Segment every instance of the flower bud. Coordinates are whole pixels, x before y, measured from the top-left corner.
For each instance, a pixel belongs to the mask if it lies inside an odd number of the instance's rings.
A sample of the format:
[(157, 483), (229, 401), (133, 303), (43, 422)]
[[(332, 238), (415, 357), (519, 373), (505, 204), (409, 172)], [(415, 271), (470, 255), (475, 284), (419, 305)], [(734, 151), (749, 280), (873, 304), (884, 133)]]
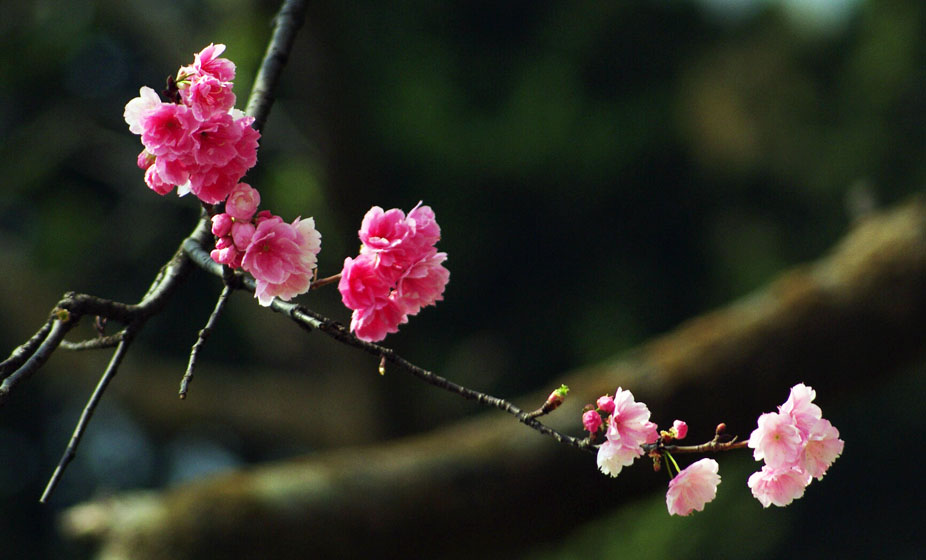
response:
[(584, 428), (592, 434), (596, 433), (602, 425), (602, 419), (599, 413), (594, 410), (589, 410), (583, 414), (582, 421)]
[(597, 405), (598, 409), (604, 413), (609, 415), (613, 413), (615, 409), (615, 403), (613, 397), (608, 395), (604, 395), (597, 400)]
[(687, 434), (688, 428), (687, 424), (683, 421), (679, 420), (675, 420), (673, 423), (672, 432), (673, 430), (675, 439), (680, 440), (685, 438)]

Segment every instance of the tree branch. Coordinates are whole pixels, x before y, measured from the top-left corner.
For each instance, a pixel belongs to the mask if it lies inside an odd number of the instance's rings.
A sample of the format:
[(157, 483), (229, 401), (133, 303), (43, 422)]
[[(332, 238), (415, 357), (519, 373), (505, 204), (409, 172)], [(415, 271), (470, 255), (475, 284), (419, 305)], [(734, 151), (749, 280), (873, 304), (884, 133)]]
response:
[(259, 71), (255, 79), (245, 112), (255, 118), (254, 128), (261, 131), (269, 115), (270, 109), (274, 100), (273, 93), (279, 81), (283, 68), (288, 60), (296, 34), (303, 24), (305, 16), (306, 0), (286, 0), (274, 20), (274, 31)]
[[(341, 449), (199, 481), (163, 492), (132, 493), (71, 508), (63, 521), (71, 535), (100, 539), (104, 556), (130, 550), (134, 560), (168, 557), (183, 560), (210, 554), (232, 559), (262, 556), (285, 558), (308, 548), (320, 556), (355, 556), (386, 552), (395, 557), (414, 557), (433, 552), (492, 550), (496, 556), (515, 550), (525, 542), (542, 542), (616, 505), (615, 487), (624, 500), (665, 482), (642, 467), (626, 469), (615, 482), (598, 474), (586, 453), (570, 453), (526, 432), (507, 417), (487, 414), (419, 436), (355, 449)], [(722, 309), (702, 315), (616, 359), (574, 373), (559, 380), (572, 387), (568, 400), (547, 419), (554, 430), (580, 432), (581, 406), (620, 386), (632, 389), (637, 399), (648, 404), (658, 422), (686, 418), (694, 438), (698, 427), (724, 421), (734, 434), (753, 429), (757, 415), (772, 408), (796, 381), (808, 382), (831, 403), (848, 394), (868, 393), (872, 375), (884, 380), (925, 354), (926, 335), (926, 204), (919, 200), (863, 221), (826, 259), (784, 273), (768, 287)], [(541, 514), (526, 514), (525, 504), (549, 503), (554, 498), (556, 506), (543, 508)], [(541, 402), (546, 392), (524, 397), (524, 402)], [(287, 309), (298, 317), (304, 313), (295, 305)]]

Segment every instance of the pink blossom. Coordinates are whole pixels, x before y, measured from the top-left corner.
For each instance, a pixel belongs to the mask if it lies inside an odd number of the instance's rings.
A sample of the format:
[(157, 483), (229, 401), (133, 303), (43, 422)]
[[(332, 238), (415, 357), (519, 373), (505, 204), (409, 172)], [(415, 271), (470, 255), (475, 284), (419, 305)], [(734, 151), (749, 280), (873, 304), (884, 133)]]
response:
[(609, 395), (604, 395), (597, 400), (596, 405), (598, 409), (607, 415), (609, 415), (613, 413), (615, 409), (615, 403), (613, 398)]
[(801, 434), (790, 415), (779, 413), (764, 413), (759, 417), (757, 429), (752, 432), (747, 445), (754, 450), (754, 459), (759, 460), (764, 459), (767, 464), (775, 469), (795, 465), (801, 456), (802, 446)]
[(385, 212), (381, 207), (375, 206), (367, 212), (362, 221), (359, 237), (362, 243), (361, 253), (368, 253), (378, 255), (382, 265), (386, 267), (402, 266), (408, 264), (402, 246), (410, 231), (404, 212), (398, 209), (392, 209)]
[(239, 183), (231, 191), (226, 202), (226, 211), (229, 215), (237, 220), (248, 221), (252, 218), (260, 202), (260, 196), (258, 190), (253, 188), (246, 183)]
[(148, 152), (156, 156), (181, 157), (186, 155), (193, 147), (192, 134), (199, 124), (194, 117), (188, 107), (174, 104), (162, 104), (157, 108), (144, 114), (139, 121), (142, 130), (141, 137), (142, 142)]
[(236, 248), (231, 238), (227, 237), (219, 237), (216, 242), (216, 248), (210, 252), (211, 258), (217, 263), (229, 266), (232, 268), (237, 268), (240, 266), (243, 253)]
[(802, 465), (805, 471), (814, 478), (821, 480), (828, 469), (841, 454), (844, 448), (844, 441), (840, 439), (838, 430), (827, 420), (820, 418), (809, 432), (804, 449), (802, 459)]
[(245, 251), (250, 244), (252, 238), (257, 228), (251, 222), (245, 222), (235, 221), (230, 228), (230, 235), (236, 247), (241, 251)]
[(749, 478), (747, 483), (753, 495), (766, 508), (772, 504), (781, 507), (787, 506), (794, 500), (802, 497), (805, 489), (811, 479), (810, 475), (795, 466), (778, 470), (766, 465), (760, 471), (752, 474)]
[(374, 306), (361, 308), (353, 311), (350, 329), (359, 339), (369, 341), (378, 341), (384, 339), (387, 334), (398, 332), (398, 325), (406, 323), (408, 319), (394, 299), (389, 298), (378, 301)]
[(422, 259), (408, 268), (400, 277), (397, 284), (396, 299), (405, 314), (414, 315), (418, 313), (422, 307), (432, 305), (443, 299), (442, 294), (449, 279), (449, 272), (442, 264), (447, 258), (447, 253), (434, 253)]
[(201, 166), (225, 166), (238, 156), (237, 144), (243, 133), (242, 128), (236, 125), (230, 114), (225, 113), (219, 113), (211, 116), (208, 120), (200, 122), (198, 126), (193, 133), (192, 155), (197, 164)]
[(711, 501), (716, 497), (717, 487), (721, 481), (718, 471), (719, 467), (718, 463), (713, 459), (703, 458), (680, 471), (670, 482), (666, 498), (668, 510), (671, 515), (687, 516), (693, 511), (702, 511), (705, 504)]
[(586, 430), (593, 434), (597, 432), (603, 422), (599, 413), (594, 410), (587, 410), (582, 417), (582, 422), (585, 429)]
[(153, 112), (159, 108), (163, 104), (158, 95), (151, 87), (143, 86), (139, 91), (139, 97), (134, 98), (127, 103), (124, 111), (124, 118), (129, 127), (130, 132), (140, 135), (144, 132), (144, 127), (141, 122), (148, 114)]
[(158, 172), (157, 167), (152, 165), (146, 170), (145, 177), (145, 181), (149, 188), (162, 196), (167, 194), (172, 191), (175, 185), (164, 181)]
[(235, 74), (235, 64), (231, 61), (227, 59), (218, 57), (224, 52), (227, 47), (223, 44), (211, 44), (195, 55), (192, 67), (197, 74), (202, 74), (212, 76), (223, 82), (229, 82), (234, 80)]
[(790, 416), (796, 426), (801, 433), (802, 439), (806, 439), (808, 434), (812, 428), (822, 417), (822, 410), (816, 405), (812, 403), (816, 395), (813, 389), (801, 383), (791, 388), (789, 396), (785, 403), (779, 408), (781, 413)]
[(172, 185), (180, 185), (188, 181), (190, 177), (190, 169), (191, 159), (187, 157), (179, 157), (174, 155), (166, 154), (156, 158), (154, 162), (158, 174), (164, 182), (170, 183)]
[(380, 340), (388, 333), (397, 332), (398, 325), (407, 322), (409, 315), (415, 315), (424, 307), (440, 301), (450, 274), (443, 264), (448, 255), (436, 251), (434, 245), (439, 239), (440, 231), (431, 208), (419, 204), (407, 216), (399, 209), (385, 211), (377, 206), (370, 209), (364, 217), (358, 235), (362, 243), (360, 253), (356, 259), (345, 259), (339, 287), (344, 304), (352, 310), (352, 331), (361, 339), (373, 342)]
[(224, 201), (237, 183), (240, 176), (235, 170), (221, 167), (205, 167), (200, 169), (195, 173), (191, 173), (189, 179), (191, 192), (198, 198), (208, 204), (216, 204)]
[(146, 170), (155, 162), (155, 157), (144, 149), (137, 155), (137, 165), (141, 170)]
[(675, 434), (675, 439), (679, 440), (684, 439), (687, 435), (688, 427), (686, 422), (679, 420), (674, 420), (672, 429)]
[(242, 260), (242, 267), (254, 276), (257, 286), (255, 294), (262, 306), (269, 306), (274, 296), (286, 300), (308, 290), (317, 255), (320, 250), (321, 237), (314, 226), (314, 219), (310, 218), (303, 220), (297, 218), (292, 224), (287, 224), (277, 216), (272, 216), (259, 224), (251, 236), (250, 242)]
[(233, 223), (232, 217), (226, 213), (215, 214), (211, 219), (212, 223), (211, 232), (217, 237), (223, 237), (229, 234)]
[(374, 307), (382, 304), (388, 298), (391, 291), (391, 282), (382, 276), (375, 254), (360, 254), (354, 259), (349, 257), (345, 259), (338, 288), (345, 306), (354, 310)]
[(181, 95), (185, 104), (189, 106), (197, 120), (204, 121), (219, 113), (227, 113), (234, 105), (236, 97), (232, 90), (232, 82), (222, 81), (210, 75), (203, 75), (193, 80), (188, 87), (181, 89)]
[(655, 442), (658, 438), (657, 428), (655, 424), (649, 421), (650, 412), (645, 404), (635, 402), (632, 393), (618, 388), (614, 398), (615, 408), (609, 419), (606, 434), (607, 441), (599, 447), (598, 456), (598, 467), (604, 473), (613, 476), (617, 476), (623, 466), (629, 466), (635, 458), (644, 454), (641, 444)]

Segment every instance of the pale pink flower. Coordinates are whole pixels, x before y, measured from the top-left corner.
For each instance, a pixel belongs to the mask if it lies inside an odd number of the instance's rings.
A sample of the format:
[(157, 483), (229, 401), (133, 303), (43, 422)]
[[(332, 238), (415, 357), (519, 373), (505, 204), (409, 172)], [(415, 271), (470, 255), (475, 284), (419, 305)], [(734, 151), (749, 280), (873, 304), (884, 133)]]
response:
[(790, 415), (780, 413), (764, 413), (758, 418), (758, 428), (751, 433), (747, 446), (754, 449), (754, 459), (759, 460), (764, 459), (769, 466), (776, 468), (794, 466), (800, 458), (802, 449), (802, 441), (801, 434)]
[(193, 141), (192, 134), (199, 125), (187, 106), (173, 104), (162, 104), (157, 108), (144, 114), (139, 120), (139, 124), (142, 129), (141, 140), (148, 152), (155, 156), (182, 157), (187, 155), (193, 147)]
[(242, 260), (242, 267), (254, 276), (257, 286), (255, 294), (262, 306), (269, 306), (274, 296), (287, 300), (308, 290), (317, 255), (320, 250), (321, 237), (314, 226), (314, 219), (310, 218), (303, 220), (297, 219), (291, 224), (287, 224), (280, 217), (274, 216), (262, 221), (255, 230)]
[(650, 412), (645, 404), (635, 402), (631, 392), (618, 388), (614, 398), (615, 408), (609, 419), (606, 434), (607, 441), (599, 447), (598, 456), (598, 467), (604, 473), (613, 476), (617, 476), (623, 466), (629, 466), (635, 458), (641, 456), (644, 452), (641, 446), (646, 443), (654, 443), (658, 438), (657, 426), (649, 421)]
[(693, 511), (702, 511), (705, 504), (711, 501), (716, 497), (717, 487), (721, 481), (718, 471), (719, 467), (718, 463), (713, 459), (703, 458), (680, 471), (670, 482), (666, 498), (668, 511), (672, 515), (687, 516)]
[(788, 506), (794, 499), (802, 498), (806, 487), (811, 480), (811, 476), (797, 467), (778, 469), (765, 465), (761, 471), (752, 474), (749, 478), (747, 483), (754, 497), (759, 500), (765, 508), (773, 504), (780, 507)]
[(638, 446), (636, 447), (625, 445), (621, 442), (607, 440), (599, 446), (597, 456), (597, 464), (600, 471), (604, 474), (614, 477), (618, 476), (623, 467), (631, 465), (635, 459), (641, 455), (642, 451)]
[(599, 413), (594, 410), (587, 410), (582, 417), (582, 422), (585, 429), (586, 430), (593, 434), (597, 432), (603, 422)]
[(140, 96), (131, 100), (126, 104), (124, 112), (124, 118), (129, 127), (130, 132), (140, 135), (144, 132), (144, 127), (142, 121), (147, 115), (156, 110), (163, 104), (158, 95), (151, 87), (144, 86), (139, 90)]
[(790, 416), (796, 426), (801, 433), (802, 439), (806, 439), (810, 431), (813, 427), (822, 417), (822, 410), (816, 405), (811, 403), (815, 397), (815, 390), (801, 383), (791, 388), (788, 399), (779, 409), (781, 413)]
[(244, 221), (250, 221), (260, 203), (260, 196), (258, 190), (245, 183), (239, 183), (231, 191), (226, 202), (226, 213), (237, 220)]
[(192, 80), (188, 87), (181, 89), (181, 95), (184, 103), (191, 107), (194, 117), (203, 122), (218, 113), (227, 113), (234, 105), (236, 97), (232, 90), (233, 83), (222, 81), (210, 75), (204, 75)]
[(609, 415), (613, 413), (615, 409), (615, 403), (613, 398), (609, 395), (605, 395), (597, 399), (596, 405), (598, 409), (607, 415)]
[(820, 418), (809, 432), (804, 449), (802, 459), (802, 465), (805, 471), (813, 477), (821, 480), (828, 469), (844, 449), (844, 441), (839, 438), (839, 432), (828, 420)]

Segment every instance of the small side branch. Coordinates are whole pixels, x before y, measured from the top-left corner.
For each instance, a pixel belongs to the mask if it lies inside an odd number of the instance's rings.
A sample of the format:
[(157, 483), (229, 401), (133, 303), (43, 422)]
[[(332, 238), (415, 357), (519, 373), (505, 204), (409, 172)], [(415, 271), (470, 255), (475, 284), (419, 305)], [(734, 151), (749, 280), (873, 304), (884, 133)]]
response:
[(193, 373), (199, 353), (213, 329), (226, 304), (228, 297), (232, 290), (231, 286), (226, 284), (218, 299), (214, 308), (207, 321), (206, 325), (199, 332), (198, 338), (191, 350), (190, 356), (187, 368), (181, 382), (179, 393), (179, 399), (185, 399), (188, 391), (189, 385), (193, 377)]
[[(584, 450), (594, 452), (595, 448), (587, 438), (578, 438), (566, 435), (542, 423), (532, 415), (506, 400), (459, 385), (441, 376), (417, 366), (395, 353), (392, 349), (373, 343), (360, 340), (341, 324), (294, 303), (274, 299), (271, 304), (271, 309), (290, 317), (293, 321), (308, 330), (316, 329), (340, 342), (361, 350), (393, 364), (429, 384), (474, 401), (506, 412), (516, 417), (519, 421), (545, 435), (552, 437), (557, 441)], [(219, 277), (223, 277), (223, 267), (211, 259), (203, 247), (194, 241), (189, 239), (183, 243), (183, 249), (191, 261), (210, 273)], [(248, 276), (240, 276), (241, 287), (253, 293), (256, 287), (254, 279)]]
[(65, 349), (75, 351), (114, 348), (122, 341), (124, 334), (124, 330), (115, 334), (76, 342), (72, 342), (67, 340), (63, 340), (60, 346)]
[(40, 499), (40, 503), (45, 503), (57, 486), (65, 470), (76, 454), (77, 448), (91, 418), (94, 413), (103, 394), (110, 381), (114, 378), (131, 342), (131, 332), (128, 328), (125, 336), (118, 346), (101, 378), (86, 405), (72, 435), (67, 447), (45, 489)]
[(29, 357), (33, 355), (38, 347), (44, 342), (52, 328), (55, 321), (55, 317), (50, 317), (46, 323), (26, 342), (12, 351), (9, 357), (0, 364), (0, 379), (6, 378), (10, 372), (12, 372), (19, 368)]
[(15, 371), (5, 379), (0, 387), (0, 404), (4, 403), (13, 389), (22, 381), (32, 376), (48, 359), (61, 342), (66, 334), (75, 324), (74, 318), (70, 316), (64, 319), (56, 319), (46, 337), (28, 359)]

